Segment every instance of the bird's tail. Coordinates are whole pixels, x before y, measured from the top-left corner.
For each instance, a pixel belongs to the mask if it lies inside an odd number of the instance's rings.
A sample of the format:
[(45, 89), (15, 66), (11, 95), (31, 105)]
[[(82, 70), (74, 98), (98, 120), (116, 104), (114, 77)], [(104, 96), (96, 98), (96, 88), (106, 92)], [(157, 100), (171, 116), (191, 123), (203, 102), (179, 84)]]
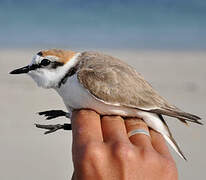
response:
[(172, 107), (163, 107), (159, 109), (154, 109), (149, 111), (151, 112), (163, 115), (174, 117), (178, 118), (180, 121), (185, 123), (186, 125), (187, 123), (187, 121), (195, 123), (202, 125), (204, 124), (201, 121), (200, 123), (201, 118), (193, 114), (192, 114), (182, 111), (179, 109), (175, 107), (171, 106)]

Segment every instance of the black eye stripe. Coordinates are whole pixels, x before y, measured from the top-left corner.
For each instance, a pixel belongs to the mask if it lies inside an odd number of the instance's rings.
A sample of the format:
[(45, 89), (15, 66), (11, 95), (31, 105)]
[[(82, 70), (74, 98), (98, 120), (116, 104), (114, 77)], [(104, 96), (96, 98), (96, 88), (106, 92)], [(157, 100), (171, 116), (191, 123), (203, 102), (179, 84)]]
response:
[(52, 68), (55, 69), (60, 66), (63, 66), (65, 64), (61, 62), (54, 61), (53, 63), (52, 61)]
[(43, 54), (41, 51), (37, 53), (37, 55), (42, 56)]
[(44, 68), (42, 67), (47, 66), (50, 64), (52, 65), (48, 67), (50, 68), (48, 69), (56, 69), (56, 68), (64, 65), (64, 63), (55, 61), (53, 62), (47, 59), (43, 59), (40, 64), (33, 64), (30, 66), (30, 70), (35, 70), (39, 68)]

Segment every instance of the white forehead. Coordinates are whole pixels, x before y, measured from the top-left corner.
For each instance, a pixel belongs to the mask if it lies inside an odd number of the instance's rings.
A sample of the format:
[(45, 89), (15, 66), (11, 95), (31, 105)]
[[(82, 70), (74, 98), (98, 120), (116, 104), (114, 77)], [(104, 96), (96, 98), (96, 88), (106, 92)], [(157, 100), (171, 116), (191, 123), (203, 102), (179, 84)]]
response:
[(58, 57), (54, 56), (47, 56), (43, 57), (38, 55), (34, 55), (32, 59), (31, 64), (40, 64), (43, 59), (49, 59), (51, 61), (57, 61), (60, 59)]
[(32, 59), (31, 64), (39, 64), (43, 58), (44, 57), (42, 57), (38, 55), (34, 55)]

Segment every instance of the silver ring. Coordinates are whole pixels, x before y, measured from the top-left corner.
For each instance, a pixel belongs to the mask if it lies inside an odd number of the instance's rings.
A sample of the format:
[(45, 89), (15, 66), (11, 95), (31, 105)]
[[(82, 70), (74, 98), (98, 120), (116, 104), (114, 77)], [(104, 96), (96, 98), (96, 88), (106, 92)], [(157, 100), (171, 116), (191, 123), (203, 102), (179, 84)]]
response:
[(142, 129), (137, 129), (133, 130), (128, 133), (128, 137), (130, 137), (136, 134), (142, 134), (146, 135), (150, 137), (150, 133), (146, 130)]

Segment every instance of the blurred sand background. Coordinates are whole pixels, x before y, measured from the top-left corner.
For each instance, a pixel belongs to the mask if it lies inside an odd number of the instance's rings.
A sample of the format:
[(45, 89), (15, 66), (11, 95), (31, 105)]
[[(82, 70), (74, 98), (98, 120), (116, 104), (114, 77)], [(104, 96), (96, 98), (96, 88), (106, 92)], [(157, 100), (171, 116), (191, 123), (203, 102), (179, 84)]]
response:
[[(97, 50), (121, 59), (134, 66), (159, 92), (171, 102), (184, 110), (198, 115), (205, 120), (206, 116), (206, 12), (206, 1), (200, 0), (113, 0), (35, 0), (0, 0), (0, 115), (0, 180), (61, 180), (68, 179), (72, 176), (71, 132), (61, 131), (45, 136), (42, 130), (35, 128), (34, 123), (66, 123), (67, 119), (59, 118), (50, 122), (45, 122), (44, 118), (37, 115), (37, 112), (52, 109), (66, 109), (60, 97), (52, 90), (45, 90), (37, 87), (33, 80), (25, 75), (14, 76), (7, 74), (12, 70), (30, 63), (32, 56), (41, 49), (56, 48), (61, 48), (79, 51), (92, 50)], [(175, 137), (189, 162), (183, 161), (171, 150), (178, 167), (180, 180), (205, 179), (206, 160), (205, 156), (206, 148), (206, 126), (191, 124), (189, 128), (172, 118), (166, 118)]]
[[(34, 53), (38, 51), (37, 49), (5, 49), (0, 51), (0, 80), (1, 84), (0, 89), (0, 100), (1, 98), (0, 109), (1, 118), (0, 125), (0, 180), (22, 179), (39, 180), (48, 179), (52, 180), (61, 179), (68, 179), (72, 174), (71, 143), (72, 145), (71, 132), (67, 131), (61, 131), (48, 135), (43, 135), (43, 130), (35, 128), (34, 123), (46, 123), (44, 119), (35, 113), (41, 111), (51, 109), (65, 109), (64, 105), (60, 97), (52, 90), (45, 90), (37, 87), (33, 80), (26, 75), (13, 76), (8, 74), (9, 70), (28, 64)], [(206, 105), (206, 85), (205, 81), (206, 77), (206, 53), (198, 51), (194, 52), (180, 51), (143, 51), (113, 50), (101, 49), (100, 51), (118, 57), (134, 66), (158, 91), (172, 103), (186, 111), (199, 115), (205, 120), (206, 114), (205, 107)], [(205, 175), (205, 158), (206, 146), (205, 141), (206, 135), (205, 126), (201, 126), (193, 124), (187, 127), (175, 119), (170, 118), (166, 118), (177, 141), (178, 141), (189, 162), (185, 162), (176, 155), (173, 150), (171, 151), (179, 169), (179, 175), (180, 179), (204, 179)], [(59, 118), (47, 123), (63, 123), (69, 120), (63, 118)]]

